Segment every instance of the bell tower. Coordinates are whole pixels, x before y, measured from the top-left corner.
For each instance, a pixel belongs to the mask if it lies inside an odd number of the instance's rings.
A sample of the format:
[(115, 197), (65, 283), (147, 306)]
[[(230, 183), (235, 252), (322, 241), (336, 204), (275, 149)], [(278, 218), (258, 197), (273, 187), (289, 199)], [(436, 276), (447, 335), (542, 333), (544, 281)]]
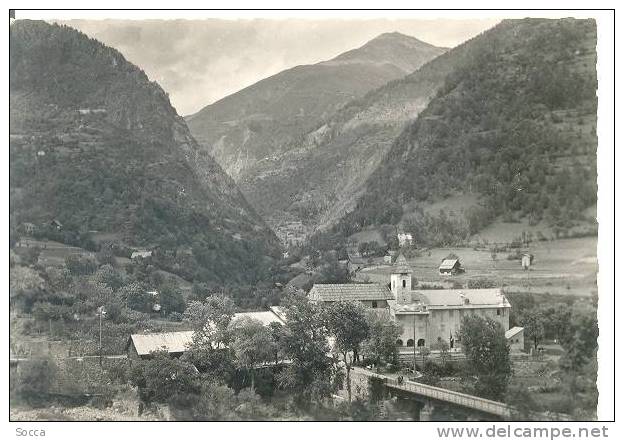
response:
[(411, 295), (412, 285), (412, 271), (403, 255), (399, 255), (396, 262), (390, 277), (391, 281), (391, 290), (398, 304), (406, 304), (411, 303), (412, 299)]

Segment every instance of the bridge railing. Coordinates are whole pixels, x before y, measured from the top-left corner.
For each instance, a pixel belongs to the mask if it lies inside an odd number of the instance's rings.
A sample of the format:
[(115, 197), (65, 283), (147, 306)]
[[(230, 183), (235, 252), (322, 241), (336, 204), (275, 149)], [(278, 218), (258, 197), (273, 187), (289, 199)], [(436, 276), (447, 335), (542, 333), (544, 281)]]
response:
[(384, 380), (387, 386), (408, 391), (419, 395), (440, 401), (447, 402), (504, 417), (511, 417), (511, 411), (510, 407), (504, 403), (499, 402), (466, 394), (463, 393), (428, 385), (414, 382), (408, 380), (400, 383), (397, 379), (377, 374), (371, 373), (370, 375)]

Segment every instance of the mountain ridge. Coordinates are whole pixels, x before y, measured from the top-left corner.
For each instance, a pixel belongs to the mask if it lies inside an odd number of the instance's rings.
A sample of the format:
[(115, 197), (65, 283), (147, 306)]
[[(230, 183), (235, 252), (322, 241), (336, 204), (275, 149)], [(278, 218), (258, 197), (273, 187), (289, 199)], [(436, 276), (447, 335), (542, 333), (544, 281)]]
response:
[[(245, 176), (245, 171), (258, 160), (283, 152), (285, 147), (298, 136), (314, 127), (318, 122), (328, 117), (348, 101), (405, 74), (404, 69), (388, 62), (377, 64), (369, 62), (348, 62), (327, 60), (316, 64), (296, 66), (264, 79), (208, 106), (196, 113), (186, 117), (190, 130), (206, 151), (210, 153), (237, 182)], [(444, 50), (431, 46), (420, 55), (400, 57), (402, 63), (414, 63), (413, 69)], [(357, 54), (361, 48), (348, 52)]]
[[(421, 71), (463, 51), (460, 61), (453, 63), (433, 98), (415, 120), (406, 126), (362, 189), (362, 196), (335, 229), (345, 237), (370, 225), (401, 224), (411, 232), (419, 243), (444, 245), (465, 240), (497, 218), (514, 223), (527, 218), (530, 226), (546, 223), (558, 234), (567, 234), (584, 223), (595, 223), (595, 219), (585, 219), (583, 212), (596, 202), (596, 25), (594, 20), (574, 20), (523, 19), (507, 20), (424, 66)], [(445, 212), (436, 217), (422, 211), (425, 206), (448, 197), (469, 194), (478, 196), (477, 204), (452, 219)]]
[[(279, 248), (275, 236), (244, 198), (233, 181), (209, 155), (201, 151), (182, 118), (175, 112), (166, 93), (141, 70), (127, 61), (119, 52), (67, 26), (50, 25), (44, 22), (19, 20), (11, 25), (10, 91), (11, 167), (11, 219), (13, 227), (27, 222), (41, 224), (54, 217), (65, 225), (64, 239), (69, 240), (93, 230), (117, 233), (118, 241), (130, 246), (148, 246), (160, 248), (161, 265), (183, 271), (181, 263), (187, 266), (190, 278), (221, 283), (231, 274), (239, 281), (257, 279), (270, 258), (278, 254)], [(237, 275), (238, 266), (247, 267)]]

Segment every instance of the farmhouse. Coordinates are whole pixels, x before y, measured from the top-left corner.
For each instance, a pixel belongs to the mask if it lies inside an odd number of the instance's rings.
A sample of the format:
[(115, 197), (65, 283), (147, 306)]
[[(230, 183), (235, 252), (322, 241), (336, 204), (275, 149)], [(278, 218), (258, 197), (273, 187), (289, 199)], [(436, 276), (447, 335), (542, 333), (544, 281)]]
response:
[(512, 307), (500, 289), (476, 289), (424, 290), (412, 289), (412, 272), (404, 259), (398, 258), (390, 278), (390, 284), (386, 286), (371, 284), (327, 284), (323, 285), (315, 284), (308, 297), (314, 302), (359, 301), (372, 308), (382, 308), (387, 306), (387, 310), (391, 317), (402, 325), (402, 334), (397, 340), (397, 346), (428, 346), (439, 341), (447, 341), (451, 349), (460, 339), (459, 333), (462, 320), (466, 315), (478, 315), (491, 318), (500, 323), (504, 331), (509, 330), (509, 312)]
[(532, 264), (534, 256), (529, 253), (525, 253), (522, 255), (521, 262), (522, 267), (524, 270), (528, 270)]
[(524, 350), (524, 327), (514, 327), (505, 332), (505, 336), (507, 340), (510, 350), (516, 352)]
[[(177, 331), (175, 332), (169, 332), (142, 334), (132, 334), (129, 339), (126, 345), (126, 351), (129, 359), (149, 358), (152, 352), (164, 350), (173, 356), (178, 357), (187, 351), (193, 340), (194, 331)], [(245, 317), (259, 321), (266, 327), (271, 323), (276, 322), (281, 324), (285, 324), (285, 317), (283, 311), (278, 307), (271, 307), (269, 311), (265, 311), (238, 313), (234, 314), (232, 321)]]
[(60, 231), (63, 227), (63, 225), (60, 221), (56, 219), (52, 219), (50, 222), (50, 226)]
[(132, 252), (131, 257), (131, 259), (142, 258), (148, 258), (152, 256), (152, 251), (143, 250), (140, 250)]
[(166, 350), (171, 356), (180, 356), (187, 350), (192, 341), (193, 335), (193, 331), (179, 331), (177, 332), (154, 333), (146, 334), (132, 334), (130, 337), (126, 346), (126, 351), (129, 358), (137, 359), (138, 358), (148, 358), (153, 351)]
[(396, 260), (397, 256), (397, 252), (393, 250), (389, 250), (384, 257), (384, 263), (389, 264), (393, 263)]
[(409, 246), (411, 246), (413, 242), (413, 238), (411, 234), (409, 233), (399, 233), (397, 236), (398, 241), (400, 247)]
[(453, 275), (464, 272), (463, 268), (461, 266), (459, 259), (444, 259), (441, 263), (439, 267), (439, 275)]
[(358, 256), (355, 255), (350, 253), (348, 256), (348, 270), (351, 274), (352, 273), (356, 272), (368, 266), (368, 259)]

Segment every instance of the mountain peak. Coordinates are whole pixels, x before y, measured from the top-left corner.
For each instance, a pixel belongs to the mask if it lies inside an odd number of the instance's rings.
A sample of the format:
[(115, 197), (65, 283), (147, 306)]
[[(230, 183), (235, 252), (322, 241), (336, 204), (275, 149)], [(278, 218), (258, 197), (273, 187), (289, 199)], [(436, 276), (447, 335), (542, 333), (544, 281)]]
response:
[(370, 40), (367, 44), (376, 41), (392, 40), (393, 41), (415, 41), (419, 42), (423, 44), (430, 45), (412, 36), (401, 33), (397, 31), (393, 32), (387, 32), (380, 34), (376, 37)]
[(387, 32), (379, 35), (358, 48), (343, 53), (332, 59), (320, 64), (390, 64), (395, 66), (406, 74), (412, 72), (422, 65), (424, 58), (430, 59), (444, 52), (446, 48), (439, 48), (414, 37), (397, 32)]

